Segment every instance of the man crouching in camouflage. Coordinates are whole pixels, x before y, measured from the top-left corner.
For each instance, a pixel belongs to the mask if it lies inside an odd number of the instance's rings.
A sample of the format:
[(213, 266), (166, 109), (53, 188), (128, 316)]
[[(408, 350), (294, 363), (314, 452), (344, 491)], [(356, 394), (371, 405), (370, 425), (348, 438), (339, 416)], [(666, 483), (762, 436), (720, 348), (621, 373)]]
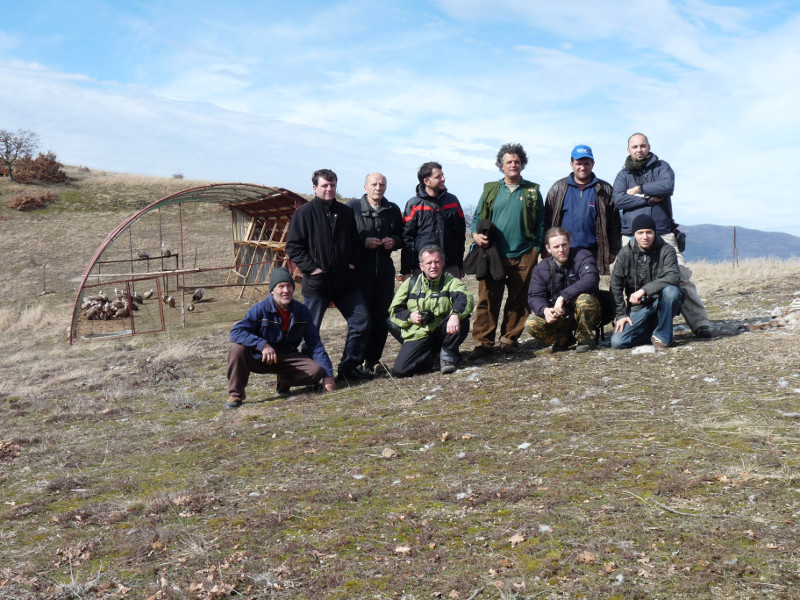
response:
[(571, 249), (570, 233), (562, 227), (553, 227), (546, 232), (544, 240), (549, 257), (538, 264), (533, 271), (528, 297), (531, 314), (526, 323), (526, 331), (532, 336), (553, 346), (553, 352), (569, 349), (577, 337), (576, 352), (588, 352), (596, 347), (595, 332), (601, 321), (601, 307), (597, 298), (599, 281), (599, 275), (596, 261), (592, 253), (585, 249)]

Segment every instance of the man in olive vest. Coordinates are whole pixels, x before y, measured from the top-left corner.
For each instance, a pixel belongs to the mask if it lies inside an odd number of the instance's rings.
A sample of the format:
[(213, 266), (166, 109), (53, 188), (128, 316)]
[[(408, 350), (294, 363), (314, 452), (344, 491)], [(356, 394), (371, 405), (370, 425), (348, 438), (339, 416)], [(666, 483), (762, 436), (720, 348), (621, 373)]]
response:
[[(473, 332), (475, 347), (469, 357), (474, 360), (489, 356), (494, 350), (496, 332), (505, 289), (507, 294), (500, 331), (499, 348), (503, 351), (514, 351), (524, 328), (528, 312), (527, 295), (533, 268), (541, 251), (544, 235), (544, 207), (538, 184), (523, 179), (521, 173), (529, 160), (521, 144), (509, 144), (502, 145), (497, 155), (496, 164), (504, 176), (501, 180), (486, 183), (472, 222), (472, 235), (476, 245), (485, 249), (495, 244), (501, 258), (505, 277), (498, 280), (491, 277), (480, 280)], [(491, 227), (487, 230), (477, 225), (491, 221)]]

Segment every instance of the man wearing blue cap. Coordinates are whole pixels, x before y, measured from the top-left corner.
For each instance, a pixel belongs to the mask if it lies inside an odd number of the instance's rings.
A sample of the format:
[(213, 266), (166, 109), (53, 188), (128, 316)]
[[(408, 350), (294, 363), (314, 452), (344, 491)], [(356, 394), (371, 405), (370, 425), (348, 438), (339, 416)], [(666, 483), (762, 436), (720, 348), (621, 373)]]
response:
[[(228, 354), (229, 397), (225, 408), (238, 408), (243, 402), (250, 372), (278, 375), (277, 392), (282, 395), (287, 394), (292, 386), (313, 385), (321, 381), (325, 391), (334, 391), (336, 387), (331, 361), (320, 339), (317, 328), (307, 307), (292, 298), (295, 287), (293, 278), (286, 268), (273, 268), (269, 281), (270, 295), (250, 308), (243, 319), (235, 324), (229, 335), (232, 345)], [(301, 342), (305, 343), (307, 355), (297, 351)]]
[(621, 229), (619, 212), (615, 208), (612, 198), (612, 186), (607, 182), (597, 178), (593, 172), (595, 162), (591, 148), (585, 145), (578, 145), (572, 150), (570, 163), (573, 172), (568, 176), (554, 183), (548, 192), (545, 204), (545, 221), (547, 229), (560, 226), (570, 232), (572, 248), (585, 248), (594, 254), (600, 275), (607, 275), (621, 247)]

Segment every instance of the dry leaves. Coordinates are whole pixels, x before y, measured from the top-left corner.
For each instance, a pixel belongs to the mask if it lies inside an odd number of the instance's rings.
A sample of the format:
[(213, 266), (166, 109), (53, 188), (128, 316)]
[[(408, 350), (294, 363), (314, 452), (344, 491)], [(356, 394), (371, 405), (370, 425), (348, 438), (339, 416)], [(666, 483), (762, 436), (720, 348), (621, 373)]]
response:
[(0, 460), (10, 460), (19, 456), (21, 452), (20, 446), (13, 442), (5, 440), (0, 440)]
[(519, 533), (516, 533), (508, 540), (511, 544), (512, 547), (516, 546), (516, 545), (525, 541), (525, 537)]

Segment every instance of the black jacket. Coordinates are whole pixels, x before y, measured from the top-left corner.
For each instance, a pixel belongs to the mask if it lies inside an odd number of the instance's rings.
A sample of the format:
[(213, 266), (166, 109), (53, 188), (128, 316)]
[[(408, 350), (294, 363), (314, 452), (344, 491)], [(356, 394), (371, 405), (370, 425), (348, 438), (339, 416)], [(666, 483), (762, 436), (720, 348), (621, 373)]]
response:
[(532, 313), (540, 317), (544, 318), (544, 309), (553, 307), (558, 296), (563, 296), (567, 305), (571, 307), (580, 294), (598, 294), (599, 276), (596, 262), (591, 252), (585, 249), (579, 249), (571, 248), (569, 256), (564, 266), (559, 265), (552, 256), (541, 261), (533, 270), (528, 295), (528, 304)]
[(466, 239), (466, 224), (463, 210), (456, 196), (446, 191), (434, 198), (427, 194), (424, 184), (417, 184), (417, 195), (408, 200), (404, 212), (404, 245), (401, 256), (401, 273), (409, 274), (419, 266), (419, 251), (424, 247), (430, 245), (440, 246), (444, 254), (445, 266), (457, 266), (462, 270)]
[[(611, 278), (610, 289), (614, 297), (617, 319), (626, 317), (630, 311), (638, 310), (656, 300), (665, 286), (672, 285), (678, 287), (680, 283), (680, 274), (675, 250), (656, 235), (654, 242), (648, 252), (642, 251), (633, 237), (628, 244), (621, 249), (614, 266)], [(630, 295), (640, 289), (644, 289), (646, 294), (643, 303), (625, 308)]]
[[(316, 296), (327, 296), (337, 292), (348, 291), (355, 287), (356, 279), (356, 270), (349, 265), (356, 265), (360, 242), (352, 209), (334, 199), (330, 204), (316, 196), (311, 201), (297, 209), (291, 220), (286, 245), (286, 254), (303, 273), (302, 289), (303, 295)], [(316, 275), (310, 274), (319, 267), (324, 272)]]
[[(395, 250), (403, 248), (403, 219), (399, 207), (384, 198), (377, 210), (372, 210), (365, 193), (361, 199), (352, 200), (347, 204), (354, 212), (360, 243), (359, 250), (358, 265), (359, 277), (367, 277), (371, 280), (375, 278), (379, 271), (389, 271), (394, 274), (395, 269), (391, 254)], [(371, 237), (382, 239), (389, 237), (394, 240), (394, 250), (387, 250), (382, 247), (375, 249), (366, 248), (366, 239)]]
[(473, 274), (479, 282), (490, 277), (496, 282), (506, 278), (505, 270), (500, 253), (494, 241), (496, 228), (490, 219), (481, 219), (476, 225), (476, 233), (489, 236), (489, 246), (485, 249), (480, 247), (475, 243), (471, 244), (469, 253), (465, 259), (463, 267), (465, 274)]

